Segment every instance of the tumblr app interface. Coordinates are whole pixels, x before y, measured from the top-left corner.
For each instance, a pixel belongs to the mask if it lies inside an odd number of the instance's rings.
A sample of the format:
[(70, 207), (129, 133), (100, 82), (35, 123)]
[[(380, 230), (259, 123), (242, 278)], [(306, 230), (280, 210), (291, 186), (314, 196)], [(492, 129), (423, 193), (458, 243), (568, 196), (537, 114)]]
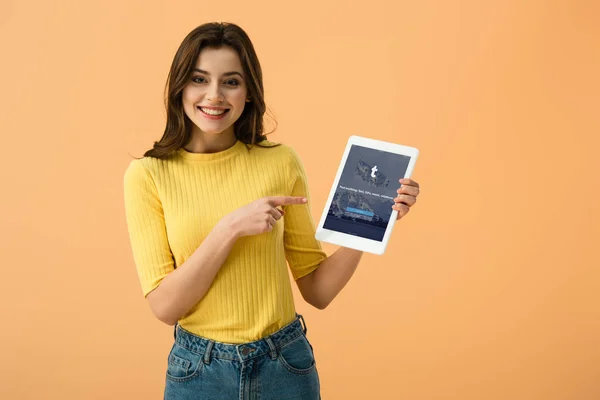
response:
[(352, 145), (350, 150), (323, 227), (327, 229), (336, 231), (373, 240), (382, 241), (392, 212), (393, 200), (398, 195), (397, 190), (400, 186), (399, 179), (403, 178), (410, 161), (410, 157), (378, 150)]

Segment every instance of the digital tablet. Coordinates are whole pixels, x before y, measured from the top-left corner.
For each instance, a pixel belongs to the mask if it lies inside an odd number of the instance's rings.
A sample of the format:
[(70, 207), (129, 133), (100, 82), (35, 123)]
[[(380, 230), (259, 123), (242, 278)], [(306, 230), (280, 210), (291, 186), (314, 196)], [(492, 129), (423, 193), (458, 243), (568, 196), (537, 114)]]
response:
[(391, 207), (395, 204), (393, 199), (398, 196), (397, 190), (402, 186), (398, 180), (411, 177), (419, 152), (416, 148), (353, 135), (348, 141), (315, 235), (318, 240), (379, 255), (383, 254), (389, 240), (398, 212)]

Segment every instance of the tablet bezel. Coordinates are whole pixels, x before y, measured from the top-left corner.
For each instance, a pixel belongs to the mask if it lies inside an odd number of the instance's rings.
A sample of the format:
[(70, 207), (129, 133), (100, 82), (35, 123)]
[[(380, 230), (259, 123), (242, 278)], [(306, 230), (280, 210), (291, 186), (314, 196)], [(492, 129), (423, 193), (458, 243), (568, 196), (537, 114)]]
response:
[[(414, 169), (415, 164), (419, 154), (419, 150), (413, 147), (383, 141), (360, 136), (352, 135), (349, 138), (341, 160), (319, 223), (317, 227), (315, 237), (318, 240), (379, 255), (384, 253), (397, 218), (398, 210), (392, 210), (384, 236), (381, 242), (335, 231), (323, 228), (332, 201), (339, 184), (340, 177), (344, 169), (349, 152), (353, 145), (384, 151), (410, 157), (406, 172), (403, 178), (410, 178)], [(401, 187), (400, 182), (397, 182), (398, 187)]]

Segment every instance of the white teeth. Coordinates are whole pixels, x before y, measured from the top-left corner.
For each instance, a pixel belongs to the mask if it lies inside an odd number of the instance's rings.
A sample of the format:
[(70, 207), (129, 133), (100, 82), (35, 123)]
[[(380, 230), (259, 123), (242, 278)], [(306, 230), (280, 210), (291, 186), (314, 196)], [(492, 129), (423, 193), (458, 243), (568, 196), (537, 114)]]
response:
[(220, 115), (224, 113), (225, 113), (226, 110), (214, 110), (200, 107), (201, 110), (205, 113), (211, 115)]

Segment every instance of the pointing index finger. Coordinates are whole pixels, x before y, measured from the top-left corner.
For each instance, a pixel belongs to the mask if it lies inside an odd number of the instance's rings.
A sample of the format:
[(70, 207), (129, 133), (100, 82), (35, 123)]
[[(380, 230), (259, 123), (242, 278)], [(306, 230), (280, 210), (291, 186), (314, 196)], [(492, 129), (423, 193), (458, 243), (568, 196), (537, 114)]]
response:
[(273, 197), (269, 197), (269, 203), (274, 206), (292, 205), (297, 204), (303, 204), (307, 202), (307, 200), (305, 197), (289, 196), (271, 196)]

